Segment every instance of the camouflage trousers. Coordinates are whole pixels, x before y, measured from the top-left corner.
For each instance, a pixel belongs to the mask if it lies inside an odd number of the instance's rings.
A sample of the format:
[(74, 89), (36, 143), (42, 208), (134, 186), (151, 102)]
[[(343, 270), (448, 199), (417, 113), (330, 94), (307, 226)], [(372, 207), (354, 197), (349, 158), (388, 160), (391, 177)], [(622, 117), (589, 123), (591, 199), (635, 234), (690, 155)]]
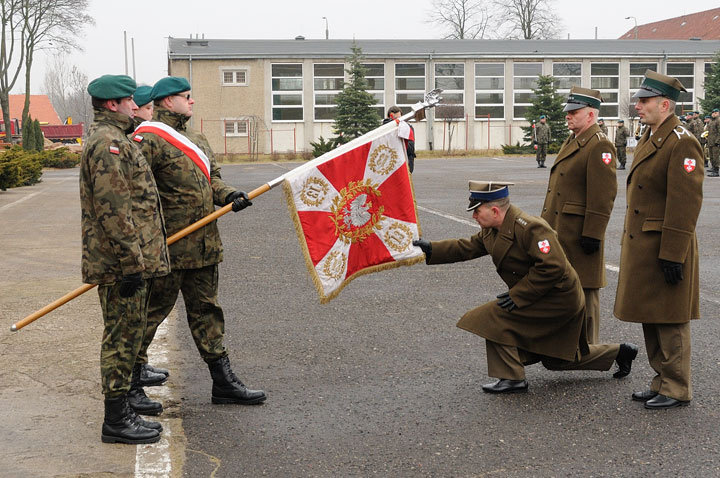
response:
[(99, 286), (98, 291), (104, 322), (104, 328), (101, 346), (101, 355), (100, 359), (102, 390), (105, 397), (110, 399), (121, 397), (129, 391), (132, 372), (145, 332), (149, 293), (152, 281), (145, 280), (143, 286), (132, 296), (127, 298), (119, 297), (119, 282)]
[(147, 350), (154, 337), (158, 327), (171, 312), (178, 298), (178, 293), (182, 292), (183, 300), (186, 308), (188, 325), (197, 348), (204, 361), (209, 363), (228, 355), (223, 345), (224, 333), (224, 314), (217, 300), (218, 282), (218, 265), (212, 265), (197, 269), (173, 269), (169, 275), (154, 279), (148, 307), (147, 328), (137, 359), (138, 363), (144, 364), (148, 362)]
[(627, 159), (626, 150), (626, 146), (616, 146), (618, 163), (623, 166), (625, 166)]
[(709, 149), (709, 158), (712, 168), (716, 168), (720, 167), (720, 146), (710, 146)]
[(538, 143), (537, 146), (536, 157), (536, 161), (539, 163), (546, 160), (547, 149), (548, 145), (547, 143)]

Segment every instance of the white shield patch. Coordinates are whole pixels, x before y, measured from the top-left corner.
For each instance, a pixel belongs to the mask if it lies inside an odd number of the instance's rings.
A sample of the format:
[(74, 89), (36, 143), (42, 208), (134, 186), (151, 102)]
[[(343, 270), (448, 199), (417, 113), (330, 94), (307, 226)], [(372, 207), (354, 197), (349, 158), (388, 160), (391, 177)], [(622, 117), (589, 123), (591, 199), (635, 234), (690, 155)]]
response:
[(686, 172), (690, 173), (695, 170), (696, 166), (696, 160), (691, 158), (685, 158), (684, 161), (683, 165)]
[(602, 153), (601, 158), (602, 156), (602, 161), (607, 165), (608, 163), (609, 165), (612, 160), (612, 154), (610, 153)]
[(548, 254), (550, 250), (550, 244), (548, 240), (543, 240), (538, 242), (538, 246), (540, 251), (545, 254)]

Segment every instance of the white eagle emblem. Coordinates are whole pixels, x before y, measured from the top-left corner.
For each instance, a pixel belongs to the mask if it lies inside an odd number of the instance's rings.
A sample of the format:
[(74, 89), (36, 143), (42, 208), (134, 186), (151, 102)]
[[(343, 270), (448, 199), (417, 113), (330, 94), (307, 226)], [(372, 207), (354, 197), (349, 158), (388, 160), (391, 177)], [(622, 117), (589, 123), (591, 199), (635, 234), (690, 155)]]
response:
[(612, 160), (612, 154), (608, 152), (609, 153), (602, 153), (601, 158), (602, 156), (602, 161), (607, 165), (608, 163), (609, 165)]
[(343, 221), (347, 227), (354, 226), (359, 227), (365, 224), (371, 218), (371, 214), (368, 210), (372, 207), (372, 201), (366, 204), (367, 198), (367, 194), (360, 194), (351, 202), (349, 206), (343, 209), (344, 216)]
[(684, 161), (683, 165), (686, 172), (690, 173), (695, 170), (696, 166), (696, 160), (691, 158), (685, 158)]
[(538, 244), (539, 249), (542, 253), (547, 254), (549, 253), (550, 249), (550, 245), (549, 241), (545, 239), (546, 240), (539, 241)]

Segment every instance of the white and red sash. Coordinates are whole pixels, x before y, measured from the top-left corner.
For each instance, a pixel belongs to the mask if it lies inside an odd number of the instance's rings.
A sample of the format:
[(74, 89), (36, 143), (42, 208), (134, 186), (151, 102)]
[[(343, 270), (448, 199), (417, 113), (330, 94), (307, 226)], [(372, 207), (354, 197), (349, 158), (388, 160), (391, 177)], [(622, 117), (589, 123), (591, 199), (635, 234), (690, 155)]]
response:
[(165, 123), (152, 121), (145, 121), (139, 125), (134, 134), (151, 133), (155, 134), (164, 139), (172, 145), (179, 149), (194, 162), (194, 163), (203, 173), (211, 183), (210, 172), (210, 161), (206, 154), (196, 145), (190, 140)]

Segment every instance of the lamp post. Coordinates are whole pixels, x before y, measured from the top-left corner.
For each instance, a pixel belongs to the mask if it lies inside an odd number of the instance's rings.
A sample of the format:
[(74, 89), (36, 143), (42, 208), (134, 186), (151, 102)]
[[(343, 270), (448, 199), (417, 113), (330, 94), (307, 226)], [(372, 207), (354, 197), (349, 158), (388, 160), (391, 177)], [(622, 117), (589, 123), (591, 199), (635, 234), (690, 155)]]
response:
[(629, 17), (625, 17), (625, 19), (633, 19), (634, 21), (635, 26), (634, 27), (634, 39), (638, 40), (638, 28), (637, 21), (636, 17), (632, 16), (627, 16)]
[(326, 40), (329, 39), (329, 35), (328, 22), (327, 17), (324, 16), (321, 18), (325, 20), (325, 38)]

